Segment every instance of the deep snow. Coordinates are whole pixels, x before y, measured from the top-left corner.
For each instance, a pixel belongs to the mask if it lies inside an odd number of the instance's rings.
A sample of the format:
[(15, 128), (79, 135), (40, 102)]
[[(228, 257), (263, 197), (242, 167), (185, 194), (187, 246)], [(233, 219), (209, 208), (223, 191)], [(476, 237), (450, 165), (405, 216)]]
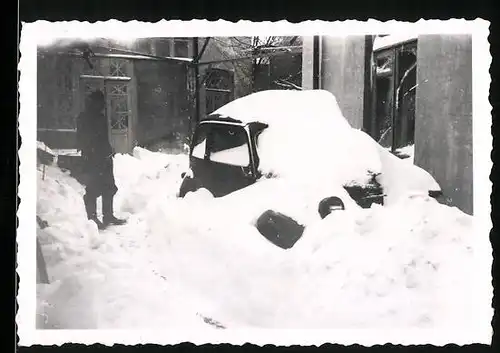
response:
[[(237, 217), (222, 213), (232, 207), (235, 216), (241, 205), (231, 203), (231, 198), (215, 199), (205, 190), (190, 194), (184, 199), (176, 199), (181, 173), (187, 166), (187, 156), (153, 153), (136, 147), (134, 156), (116, 155), (115, 174), (119, 190), (115, 203), (119, 215), (128, 218), (128, 224), (99, 232), (94, 224), (86, 220), (82, 197), (83, 187), (67, 174), (55, 167), (46, 167), (44, 181), (39, 170), (37, 214), (51, 225), (37, 233), (46, 259), (51, 284), (38, 284), (38, 327), (74, 329), (79, 328), (116, 328), (181, 327), (215, 329), (222, 326), (229, 328), (259, 327), (264, 328), (454, 328), (477, 330), (482, 325), (489, 330), (491, 315), (490, 263), (485, 253), (489, 236), (475, 233), (474, 218), (425, 196), (401, 193), (384, 207), (375, 206), (370, 209), (353, 208), (313, 222), (307, 227), (303, 236), (292, 249), (285, 251), (272, 245), (248, 223), (239, 223)], [(398, 180), (386, 181), (399, 191), (402, 183), (420, 180), (400, 176)], [(383, 153), (382, 163), (404, 163), (414, 173), (409, 163)]]

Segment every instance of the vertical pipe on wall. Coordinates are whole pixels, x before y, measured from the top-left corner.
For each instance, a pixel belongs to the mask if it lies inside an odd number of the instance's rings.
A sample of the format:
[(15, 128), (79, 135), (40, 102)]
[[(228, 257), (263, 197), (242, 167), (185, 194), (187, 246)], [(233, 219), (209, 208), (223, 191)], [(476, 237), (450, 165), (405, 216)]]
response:
[(194, 37), (193, 40), (193, 57), (194, 63), (195, 97), (195, 119), (196, 123), (200, 121), (200, 88), (199, 73), (198, 56), (199, 52), (198, 47), (198, 37)]
[(313, 37), (313, 89), (319, 89), (319, 77), (320, 73), (319, 66), (320, 62), (319, 43), (319, 35), (318, 37), (317, 35)]
[(373, 68), (373, 43), (374, 39), (372, 35), (365, 35), (364, 62), (364, 79), (363, 102), (363, 130), (367, 133), (373, 136), (374, 132), (373, 124), (374, 116), (374, 111), (372, 101), (373, 93), (375, 86), (374, 82), (375, 80)]
[(396, 147), (396, 130), (397, 119), (398, 109), (397, 111), (398, 102), (396, 101), (397, 97), (397, 91), (396, 93), (398, 83), (400, 78), (399, 71), (399, 61), (398, 55), (399, 51), (395, 47), (393, 50), (393, 71), (392, 94), (391, 118), (391, 126), (392, 124), (391, 131), (392, 138), (391, 147), (391, 151), (395, 153)]

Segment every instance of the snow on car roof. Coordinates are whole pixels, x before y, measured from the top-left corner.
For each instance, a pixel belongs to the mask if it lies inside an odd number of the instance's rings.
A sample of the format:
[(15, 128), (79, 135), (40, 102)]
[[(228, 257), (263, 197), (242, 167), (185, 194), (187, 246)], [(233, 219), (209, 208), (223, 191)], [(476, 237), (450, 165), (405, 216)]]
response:
[(288, 90), (266, 90), (249, 95), (235, 100), (225, 105), (211, 114), (216, 115), (222, 118), (230, 118), (246, 123), (258, 121), (269, 125), (280, 124), (284, 123), (288, 125), (293, 121), (303, 124), (306, 118), (309, 122), (324, 120), (325, 118), (331, 121), (332, 117), (339, 124), (345, 127), (348, 125), (341, 112), (336, 99), (333, 94), (325, 90), (306, 90), (302, 91)]
[(363, 184), (369, 177), (368, 171), (375, 173), (380, 172), (380, 159), (374, 141), (364, 133), (351, 127), (343, 115), (333, 94), (324, 90), (307, 90), (303, 91), (281, 90), (269, 90), (255, 93), (233, 101), (215, 111), (212, 115), (221, 119), (228, 118), (236, 119), (244, 123), (257, 122), (265, 123), (269, 126), (259, 135), (257, 148), (260, 159), (259, 169), (262, 173), (305, 179), (325, 178), (329, 180), (337, 179), (342, 183), (358, 182)]

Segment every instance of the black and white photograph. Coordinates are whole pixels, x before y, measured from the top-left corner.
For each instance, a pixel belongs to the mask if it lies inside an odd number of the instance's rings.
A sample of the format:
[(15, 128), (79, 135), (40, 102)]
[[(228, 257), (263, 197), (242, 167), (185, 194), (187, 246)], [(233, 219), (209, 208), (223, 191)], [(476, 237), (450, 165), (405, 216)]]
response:
[(21, 34), (20, 85), (20, 169), (18, 251), (20, 281), (18, 322), (20, 345), (98, 342), (115, 343), (195, 343), (320, 344), (324, 343), (399, 344), (491, 343), (492, 302), (490, 229), (491, 109), (488, 100), (490, 59), (487, 21), (452, 20), (389, 24), (379, 22), (299, 24), (164, 21), (154, 24), (111, 21), (99, 23), (25, 23)]

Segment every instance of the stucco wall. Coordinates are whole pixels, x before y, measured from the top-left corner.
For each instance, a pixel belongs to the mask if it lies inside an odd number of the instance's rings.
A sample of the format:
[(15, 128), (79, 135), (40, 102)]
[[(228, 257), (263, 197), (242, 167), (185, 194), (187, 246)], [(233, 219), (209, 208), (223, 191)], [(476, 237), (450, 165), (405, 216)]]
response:
[[(361, 129), (363, 125), (364, 83), (364, 74), (365, 40), (364, 36), (350, 36), (344, 37), (322, 36), (320, 43), (320, 87), (333, 93), (336, 97), (341, 110), (346, 118), (353, 127)], [(313, 37), (303, 37), (302, 84), (303, 88), (312, 90)]]
[(302, 85), (303, 89), (313, 89), (313, 36), (305, 36), (301, 39), (303, 40), (302, 59)]
[(473, 190), (472, 109), (472, 40), (470, 35), (426, 35), (418, 37), (417, 68), (417, 79), (415, 133), (415, 164), (430, 172), (442, 187), (447, 203), (458, 207), (469, 214), (473, 214)]

